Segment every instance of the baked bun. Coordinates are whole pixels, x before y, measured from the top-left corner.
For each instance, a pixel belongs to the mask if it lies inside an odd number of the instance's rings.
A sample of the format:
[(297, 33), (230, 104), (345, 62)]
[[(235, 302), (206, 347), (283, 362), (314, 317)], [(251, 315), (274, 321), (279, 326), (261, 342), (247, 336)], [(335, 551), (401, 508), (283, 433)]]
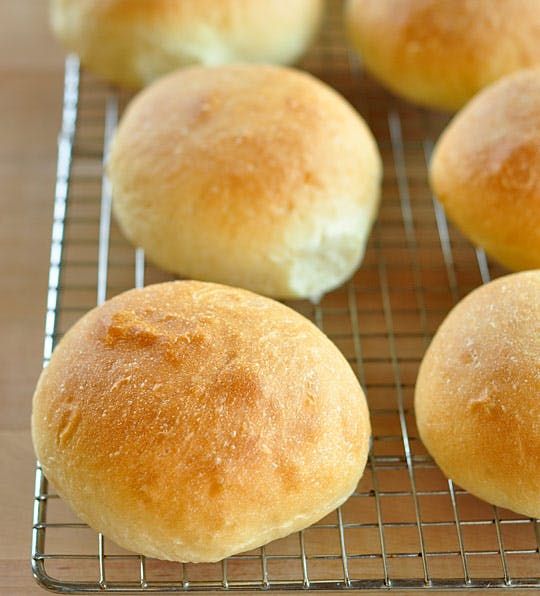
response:
[(416, 386), (415, 403), (417, 425), (422, 441), (444, 473), (469, 492), (491, 503), (531, 517), (540, 517), (540, 269), (503, 277), (472, 292), (451, 311), (436, 334), (421, 364)]
[(355, 488), (366, 462), (370, 431), (369, 417), (364, 395), (352, 370), (337, 348), (309, 321), (286, 306), (243, 290), (193, 281), (178, 281), (155, 285), (121, 294), (85, 315), (62, 339), (38, 383), (33, 402), (32, 434), (36, 452), (46, 474), (60, 494), (84, 521), (123, 547), (153, 557), (188, 562), (214, 561), (264, 544), (314, 523), (345, 501)]
[(503, 79), (478, 95), (454, 119), (442, 135), (435, 149), (430, 170), (431, 182), (434, 192), (442, 203), (450, 219), (476, 244), (484, 248), (488, 254), (511, 270), (540, 268), (540, 68), (521, 71)]
[(447, 110), (457, 110), (482, 88), (501, 77), (518, 69), (540, 64), (540, 1), (534, 0), (347, 0), (346, 19), (351, 41), (360, 53), (365, 67), (392, 91), (422, 105)]
[(176, 72), (151, 85), (133, 100), (122, 120), (113, 144), (108, 169), (113, 189), (113, 208), (120, 226), (131, 242), (144, 248), (149, 259), (165, 269), (190, 278), (226, 283), (278, 298), (316, 297), (339, 285), (353, 273), (362, 258), (369, 231), (378, 209), (381, 163), (375, 141), (362, 119), (340, 95), (308, 74), (282, 67), (245, 65), (217, 67), (194, 67)]
[(70, 51), (77, 52), (88, 69), (113, 82), (132, 87), (137, 87), (147, 84), (156, 78), (180, 67), (193, 64), (215, 65), (237, 62), (292, 63), (305, 51), (320, 25), (324, 0), (196, 0), (51, 0), (51, 21), (54, 32)]

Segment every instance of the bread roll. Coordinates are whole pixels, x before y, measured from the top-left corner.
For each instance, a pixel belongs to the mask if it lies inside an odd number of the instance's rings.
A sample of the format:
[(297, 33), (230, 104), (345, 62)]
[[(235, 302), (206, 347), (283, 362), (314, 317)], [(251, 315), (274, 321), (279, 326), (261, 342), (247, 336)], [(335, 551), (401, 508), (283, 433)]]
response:
[(362, 119), (340, 95), (310, 75), (280, 66), (248, 66), (197, 67), (181, 70), (158, 81), (135, 98), (123, 118), (114, 141), (109, 162), (109, 173), (113, 189), (113, 210), (124, 233), (135, 244), (143, 247), (148, 257), (163, 268), (186, 277), (229, 284), (279, 298), (315, 297), (343, 283), (358, 266), (378, 207), (381, 163), (374, 139)]
[(292, 63), (304, 52), (318, 28), (322, 16), (323, 0), (201, 0), (51, 0), (51, 21), (53, 30), (68, 49), (79, 54), (84, 65), (97, 74), (113, 82), (132, 87), (137, 87), (147, 84), (156, 78), (180, 67), (193, 64), (215, 65), (238, 62)]
[(540, 268), (540, 68), (521, 71), (503, 79), (478, 95), (455, 117), (438, 142), (432, 160), (430, 175), (433, 190), (444, 206), (448, 216), (474, 243), (484, 248), (488, 254), (508, 268), (514, 270)]
[(540, 2), (536, 0), (348, 0), (346, 18), (351, 41), (360, 53), (365, 67), (392, 91), (422, 105), (453, 111), (459, 109), (479, 90), (501, 77), (518, 69), (540, 64)]
[(416, 387), (415, 402), (417, 424), (422, 441), (444, 473), (469, 492), (491, 503), (531, 517), (540, 517), (540, 269), (503, 277), (472, 292), (451, 311), (436, 334), (421, 364)]
[(307, 319), (281, 304), (246, 291), (213, 284), (183, 281), (160, 284), (123, 293), (85, 315), (62, 339), (38, 383), (33, 402), (32, 433), (36, 452), (48, 478), (81, 519), (120, 545), (148, 556), (179, 561), (213, 561), (259, 546), (310, 525), (344, 502), (355, 488), (366, 462), (370, 431), (366, 400), (355, 376), (339, 350)]

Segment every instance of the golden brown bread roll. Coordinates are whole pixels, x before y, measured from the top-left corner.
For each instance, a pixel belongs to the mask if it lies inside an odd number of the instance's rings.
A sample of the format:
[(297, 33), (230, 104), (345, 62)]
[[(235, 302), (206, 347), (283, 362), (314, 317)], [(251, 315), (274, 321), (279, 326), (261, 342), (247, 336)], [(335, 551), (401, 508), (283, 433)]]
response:
[(444, 473), (473, 494), (491, 503), (531, 517), (540, 517), (540, 269), (502, 277), (472, 292), (451, 311), (436, 334), (421, 364), (416, 387), (415, 402), (417, 424), (422, 441)]
[(540, 68), (519, 71), (499, 81), (475, 97), (454, 119), (444, 132), (436, 146), (430, 169), (431, 184), (450, 219), (476, 244), (484, 248), (488, 254), (510, 269), (517, 270), (540, 267)]
[(190, 278), (229, 284), (278, 298), (316, 297), (342, 284), (359, 265), (378, 206), (382, 163), (374, 140), (363, 120), (339, 94), (308, 74), (282, 67), (245, 65), (210, 68), (194, 67), (173, 73), (148, 87), (133, 100), (120, 124), (112, 149), (108, 168), (113, 190), (113, 210), (123, 231), (132, 242), (144, 248), (148, 257), (161, 267)]
[(422, 105), (447, 110), (457, 110), (482, 88), (501, 77), (518, 69), (540, 64), (540, 2), (536, 0), (348, 0), (346, 12), (347, 26), (352, 43), (360, 52), (364, 66), (394, 92)]
[(317, 30), (322, 16), (323, 0), (201, 0), (51, 0), (51, 23), (54, 31), (68, 49), (79, 54), (84, 65), (97, 74), (114, 82), (132, 87), (137, 87), (147, 84), (156, 78), (180, 67), (192, 64), (214, 65), (238, 62), (292, 63), (303, 53)]
[(157, 558), (185, 561), (214, 561), (244, 550), (249, 550), (312, 524), (341, 504), (352, 493), (365, 466), (371, 429), (365, 398), (352, 369), (336, 347), (309, 321), (284, 305), (240, 289), (205, 283), (184, 281), (165, 283), (123, 293), (88, 313), (65, 335), (42, 374), (34, 396), (32, 426), (34, 446), (46, 474), (60, 494), (84, 521), (123, 547)]

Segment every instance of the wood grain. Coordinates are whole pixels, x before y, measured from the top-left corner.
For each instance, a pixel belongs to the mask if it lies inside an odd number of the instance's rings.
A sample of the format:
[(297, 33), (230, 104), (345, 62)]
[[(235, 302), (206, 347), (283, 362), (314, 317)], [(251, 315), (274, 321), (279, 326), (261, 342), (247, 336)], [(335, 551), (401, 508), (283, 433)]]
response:
[(0, 267), (2, 283), (0, 298), (0, 327), (2, 334), (0, 345), (0, 476), (0, 594), (13, 595), (44, 594), (33, 581), (30, 571), (29, 559), (34, 463), (29, 431), (30, 402), (34, 384), (41, 367), (41, 359), (51, 217), (56, 155), (56, 136), (60, 119), (63, 66), (63, 52), (49, 35), (47, 23), (47, 2), (40, 0), (1, 0), (0, 5), (0, 186), (1, 190), (0, 245)]

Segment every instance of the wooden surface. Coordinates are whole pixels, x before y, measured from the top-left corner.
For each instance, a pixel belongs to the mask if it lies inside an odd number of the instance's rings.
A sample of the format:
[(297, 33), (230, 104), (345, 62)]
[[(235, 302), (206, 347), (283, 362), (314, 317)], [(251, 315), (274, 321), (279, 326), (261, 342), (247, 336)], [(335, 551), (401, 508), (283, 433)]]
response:
[(1, 191), (0, 246), (1, 289), (0, 300), (0, 389), (0, 594), (44, 594), (34, 584), (29, 567), (30, 532), (34, 467), (34, 458), (29, 436), (29, 423), (31, 396), (41, 365), (44, 311), (56, 152), (56, 137), (60, 117), (63, 64), (63, 52), (49, 36), (45, 0), (0, 0), (0, 187)]
[[(34, 463), (29, 433), (30, 402), (35, 382), (41, 367), (44, 310), (47, 279), (52, 204), (56, 158), (56, 139), (60, 118), (63, 66), (63, 52), (49, 36), (45, 0), (0, 0), (0, 119), (0, 182), (2, 206), (0, 249), (2, 280), (1, 309), (0, 375), (2, 394), (0, 405), (0, 517), (0, 594), (44, 594), (36, 587), (30, 574), (29, 559)], [(409, 185), (415, 184), (412, 200), (420, 233), (423, 229), (416, 201), (417, 197), (430, 202), (429, 190), (425, 185), (420, 145), (407, 158), (413, 166)], [(387, 176), (385, 184), (385, 200), (396, 200), (397, 193), (389, 140), (386, 138), (385, 161)], [(381, 214), (381, 221), (399, 221), (399, 203), (388, 203)], [(378, 382), (386, 375), (391, 379), (391, 364), (387, 362), (384, 370), (366, 368), (366, 374)], [(339, 332), (347, 322), (336, 318), (325, 320), (327, 333)], [(471, 501), (463, 512), (477, 515), (483, 504)], [(361, 283), (368, 282), (373, 249), (368, 255)], [(340, 306), (340, 295), (324, 299), (329, 309)], [(419, 114), (412, 113), (410, 134), (414, 136)], [(482, 548), (483, 537), (478, 533), (472, 548)], [(376, 128), (378, 117), (375, 112), (369, 124)], [(415, 370), (407, 371), (401, 373), (414, 379)], [(441, 516), (441, 512), (426, 510), (424, 514)], [(382, 423), (374, 416), (374, 429)], [(463, 252), (466, 268), (471, 263)], [(387, 135), (385, 115), (381, 121)], [(396, 319), (396, 326), (409, 324)], [(415, 179), (417, 172), (421, 172), (421, 182)], [(431, 221), (426, 229), (435, 230)], [(488, 576), (494, 570), (486, 568), (485, 572)], [(344, 352), (351, 348), (342, 344)], [(392, 480), (394, 489), (399, 481)], [(434, 548), (442, 548), (439, 541)], [(329, 548), (326, 539), (323, 548)], [(465, 250), (473, 253), (468, 245)], [(380, 434), (387, 432), (381, 427)]]

